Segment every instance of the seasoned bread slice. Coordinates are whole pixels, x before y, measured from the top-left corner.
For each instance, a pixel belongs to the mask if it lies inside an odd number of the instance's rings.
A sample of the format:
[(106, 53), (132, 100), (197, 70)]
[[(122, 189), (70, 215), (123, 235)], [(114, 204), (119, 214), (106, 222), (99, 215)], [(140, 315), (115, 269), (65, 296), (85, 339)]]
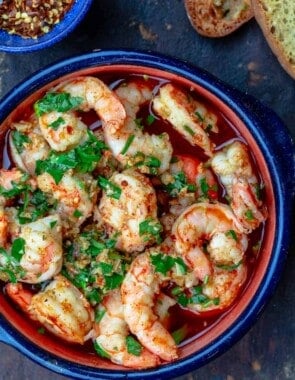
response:
[(251, 0), (185, 0), (185, 6), (188, 17), (192, 25), (197, 31), (200, 34), (209, 37), (221, 37), (229, 34), (253, 17), (253, 12), (251, 4)]
[(283, 68), (295, 79), (295, 0), (252, 0), (255, 17), (263, 32), (266, 39), (272, 50), (277, 57)]

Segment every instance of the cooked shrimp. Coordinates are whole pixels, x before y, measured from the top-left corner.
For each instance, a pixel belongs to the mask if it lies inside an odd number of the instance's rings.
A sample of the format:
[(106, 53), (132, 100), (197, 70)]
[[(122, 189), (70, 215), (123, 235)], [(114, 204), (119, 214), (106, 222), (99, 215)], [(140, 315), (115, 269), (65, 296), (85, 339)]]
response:
[[(205, 203), (196, 203), (185, 210), (178, 218), (172, 228), (172, 233), (175, 238), (175, 247), (178, 252), (200, 280), (204, 281), (206, 277), (212, 275), (212, 264), (220, 265), (233, 263), (236, 264), (242, 260), (247, 247), (247, 240), (246, 236), (242, 234), (242, 228), (229, 207), (220, 203), (213, 204)], [(205, 253), (203, 246), (205, 242), (207, 244)]]
[(96, 330), (98, 331), (98, 335), (95, 340), (96, 344), (106, 353), (109, 355), (111, 362), (133, 368), (146, 368), (158, 365), (160, 361), (158, 357), (150, 352), (145, 348), (141, 347), (140, 352), (136, 353), (128, 352), (126, 341), (129, 334), (129, 329), (124, 317), (124, 313), (120, 291), (118, 289), (111, 292), (104, 298), (102, 303), (99, 307), (99, 312), (104, 315), (98, 324), (97, 323)]
[(161, 279), (159, 275), (155, 270), (150, 260), (149, 254), (143, 253), (136, 257), (132, 263), (130, 268), (121, 286), (121, 292), (124, 309), (124, 317), (132, 333), (137, 336), (142, 345), (159, 357), (164, 360), (170, 361), (178, 358), (176, 343), (170, 334), (159, 320), (153, 309), (155, 302), (156, 295), (160, 293), (160, 289)]
[(5, 288), (8, 295), (29, 315), (31, 319), (38, 321), (51, 332), (61, 338), (69, 342), (82, 344), (92, 336), (92, 331), (94, 315), (92, 308), (86, 299), (76, 287), (64, 277), (59, 275), (42, 291), (34, 295), (27, 290), (23, 289), (22, 284), (8, 284)]
[[(77, 226), (81, 225), (91, 214), (96, 200), (96, 190), (94, 187), (93, 177), (85, 175), (85, 181), (83, 182), (78, 175), (72, 175), (68, 172), (63, 175), (63, 176), (58, 185), (50, 174), (46, 173), (37, 176), (37, 182), (39, 189), (53, 197), (58, 202), (57, 206), (57, 210), (63, 221), (68, 222)], [(85, 185), (87, 182), (87, 188)]]
[[(119, 232), (116, 248), (128, 252), (142, 251), (146, 246), (155, 242), (155, 235), (147, 233), (141, 230), (142, 223), (150, 224), (160, 231), (161, 226), (157, 218), (157, 204), (156, 195), (149, 179), (142, 174), (131, 168), (120, 173), (115, 173), (105, 185), (106, 191), (104, 191), (99, 206), (99, 212), (104, 223), (106, 223), (113, 232)], [(116, 195), (111, 189), (118, 190)]]
[(152, 99), (152, 92), (147, 86), (134, 82), (121, 84), (115, 91), (117, 95), (123, 104), (127, 113), (127, 117), (124, 123), (120, 128), (112, 129), (105, 128), (104, 133), (106, 142), (111, 149), (115, 157), (125, 166), (137, 166), (140, 171), (144, 173), (161, 173), (168, 169), (172, 154), (172, 148), (168, 134), (164, 133), (160, 135), (149, 134), (143, 132), (141, 127), (136, 123), (137, 113), (141, 106)]
[(212, 310), (221, 310), (231, 306), (241, 290), (243, 284), (245, 283), (247, 275), (247, 266), (241, 262), (237, 267), (234, 266), (223, 269), (215, 266), (213, 269), (213, 273), (208, 277), (206, 281), (201, 287), (201, 293), (200, 302), (191, 303), (188, 307), (193, 310), (199, 312), (206, 312)]
[(78, 106), (79, 110), (86, 112), (91, 109), (95, 110), (98, 115), (101, 119), (104, 127), (107, 132), (113, 133), (122, 127), (125, 121), (126, 113), (122, 104), (114, 92), (108, 88), (106, 84), (97, 78), (88, 76), (84, 77), (79, 77), (73, 80), (63, 83), (56, 88), (56, 91), (68, 93), (73, 97), (78, 97), (82, 99), (82, 103)]
[(215, 154), (211, 161), (212, 168), (217, 175), (219, 175), (221, 181), (225, 187), (230, 198), (233, 211), (241, 224), (242, 224), (246, 233), (250, 232), (259, 226), (266, 218), (266, 211), (259, 197), (259, 192), (260, 186), (256, 176), (254, 173), (246, 145), (238, 141), (236, 141), (226, 146), (222, 151)]
[(47, 141), (51, 148), (57, 151), (65, 151), (75, 147), (85, 140), (87, 137), (87, 127), (74, 112), (69, 111), (67, 112), (62, 112), (52, 111), (44, 114), (39, 117), (39, 125), (44, 137)]
[(189, 93), (184, 92), (170, 83), (161, 86), (158, 96), (157, 94), (153, 101), (153, 108), (159, 116), (171, 123), (172, 127), (176, 129), (191, 145), (198, 146), (203, 149), (208, 156), (212, 156), (213, 153), (214, 145), (210, 140), (207, 131), (218, 132), (217, 121), (216, 115), (209, 111), (207, 109), (204, 105), (192, 98)]
[(34, 284), (48, 280), (60, 272), (62, 264), (62, 246), (61, 223), (58, 213), (21, 226), (21, 231), (19, 237), (25, 240), (24, 253), (20, 261), (20, 265), (25, 271), (25, 276), (20, 281), (26, 282)]
[(35, 175), (36, 160), (43, 160), (47, 158), (49, 154), (50, 149), (38, 126), (36, 120), (31, 121), (24, 121), (13, 123), (12, 128), (15, 130), (12, 130), (9, 136), (9, 143), (11, 155), (14, 162), (18, 168), (31, 175)]

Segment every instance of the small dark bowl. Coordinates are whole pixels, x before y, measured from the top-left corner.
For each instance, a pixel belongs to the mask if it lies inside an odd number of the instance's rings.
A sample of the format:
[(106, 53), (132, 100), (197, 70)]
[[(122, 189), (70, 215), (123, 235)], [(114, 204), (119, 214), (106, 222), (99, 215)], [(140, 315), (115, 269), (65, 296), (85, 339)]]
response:
[(0, 294), (0, 340), (14, 347), (38, 363), (63, 375), (81, 379), (158, 379), (171, 378), (196, 369), (223, 352), (231, 346), (253, 325), (262, 309), (272, 294), (277, 283), (286, 257), (291, 231), (291, 205), (294, 188), (295, 169), (291, 139), (285, 127), (276, 115), (256, 100), (233, 89), (207, 73), (183, 62), (156, 54), (128, 51), (101, 51), (68, 59), (41, 70), (13, 89), (0, 103), (0, 121), (2, 125), (0, 131), (2, 136), (13, 114), (18, 111), (17, 106), (26, 99), (24, 103), (31, 102), (43, 91), (59, 81), (79, 75), (110, 75), (119, 72), (123, 75), (130, 73), (145, 74), (166, 79), (185, 87), (190, 86), (226, 117), (249, 144), (266, 187), (265, 200), (270, 214), (264, 230), (264, 238), (258, 260), (250, 281), (237, 301), (225, 315), (205, 333), (181, 347), (179, 360), (146, 370), (130, 370), (116, 365), (83, 351), (79, 348), (62, 344), (48, 335), (40, 335), (28, 320), (24, 319), (11, 305), (4, 296)]
[(12, 35), (5, 31), (0, 29), (0, 51), (15, 53), (23, 53), (30, 52), (46, 48), (58, 42), (67, 36), (83, 19), (92, 3), (92, 0), (74, 0), (73, 6), (70, 9), (65, 15), (63, 19), (57, 24), (47, 33), (35, 39), (31, 38), (26, 38), (16, 35)]

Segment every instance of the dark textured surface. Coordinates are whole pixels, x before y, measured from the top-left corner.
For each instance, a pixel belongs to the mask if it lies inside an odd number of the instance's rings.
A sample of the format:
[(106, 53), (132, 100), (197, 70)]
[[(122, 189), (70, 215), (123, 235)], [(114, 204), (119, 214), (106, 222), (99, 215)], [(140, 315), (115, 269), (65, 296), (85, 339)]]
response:
[[(191, 26), (186, 16), (182, 0), (95, 0), (86, 19), (68, 38), (48, 50), (20, 55), (0, 53), (0, 95), (2, 96), (20, 81), (36, 70), (55, 61), (72, 55), (97, 49), (112, 48), (127, 48), (156, 51), (185, 60), (192, 64), (197, 65), (244, 92), (251, 94), (273, 109), (282, 119), (295, 138), (295, 82), (285, 73), (268, 47), (256, 23), (252, 20), (235, 33), (222, 39), (210, 39), (199, 36)], [(229, 351), (202, 368), (180, 378), (184, 380), (198, 379), (227, 380), (278, 380), (295, 379), (295, 264), (293, 243), (277, 290), (260, 318), (253, 328)], [(47, 380), (52, 379), (61, 380), (65, 378), (40, 367), (22, 356), (13, 349), (1, 344), (0, 367), (0, 380)]]

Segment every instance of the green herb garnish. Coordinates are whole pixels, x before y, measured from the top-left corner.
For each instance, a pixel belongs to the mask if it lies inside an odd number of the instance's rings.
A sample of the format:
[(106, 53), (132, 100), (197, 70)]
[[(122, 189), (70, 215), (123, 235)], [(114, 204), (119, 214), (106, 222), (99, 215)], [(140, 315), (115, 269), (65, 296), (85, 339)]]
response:
[(250, 210), (250, 209), (246, 211), (245, 214), (246, 219), (250, 221), (254, 220), (254, 216), (252, 210)]
[(49, 127), (56, 131), (56, 129), (57, 131), (59, 127), (65, 123), (65, 121), (62, 117), (58, 117), (57, 119), (50, 124), (49, 123)]
[(125, 145), (120, 153), (120, 154), (125, 155), (127, 152), (135, 137), (135, 135), (130, 135), (127, 140), (125, 144)]
[(238, 241), (238, 238), (236, 232), (233, 230), (229, 230), (224, 234), (227, 236), (232, 238), (236, 241)]
[(11, 132), (13, 142), (18, 153), (22, 153), (24, 148), (24, 144), (32, 142), (31, 141), (31, 139), (26, 135), (22, 133), (17, 130)]
[(129, 335), (126, 338), (126, 345), (128, 353), (129, 353), (136, 356), (140, 356), (140, 355), (142, 351), (142, 347), (141, 345), (133, 336)]
[(166, 185), (165, 184), (165, 188), (172, 197), (177, 197), (181, 190), (185, 189), (189, 192), (195, 192), (196, 190), (196, 185), (192, 184), (189, 184), (185, 175), (183, 171), (173, 175), (173, 177), (174, 181)]
[(186, 324), (181, 327), (173, 332), (171, 334), (174, 340), (177, 345), (183, 341), (186, 337), (188, 334), (188, 325)]
[(50, 112), (55, 111), (63, 113), (69, 111), (78, 107), (83, 101), (83, 97), (72, 97), (69, 93), (63, 92), (59, 93), (49, 92), (43, 98), (39, 100), (34, 104), (34, 108), (35, 112), (38, 117), (42, 116), (42, 115)]
[(196, 135), (195, 134), (195, 133), (192, 128), (186, 125), (183, 125), (183, 129), (187, 132), (192, 136)]
[(161, 235), (163, 228), (160, 222), (152, 218), (147, 218), (139, 224), (139, 232), (140, 236), (144, 236), (146, 241), (149, 241), (151, 238), (156, 240), (157, 244), (161, 243), (162, 240)]
[(59, 153), (52, 151), (47, 159), (43, 160), (38, 160), (36, 163), (36, 174), (39, 175), (45, 172), (49, 173), (54, 179), (57, 185), (59, 183), (66, 172), (71, 169), (75, 169), (76, 171), (84, 173), (93, 171), (101, 158), (103, 150), (107, 149), (106, 145), (101, 141), (97, 139), (93, 132), (87, 130), (88, 138), (84, 143), (67, 152)]
[(107, 196), (115, 199), (119, 200), (122, 192), (122, 190), (119, 186), (105, 178), (106, 177), (99, 176), (97, 182), (100, 187), (105, 191)]
[(97, 353), (97, 354), (103, 358), (111, 359), (110, 358), (110, 354), (105, 351), (95, 340), (94, 342), (94, 348)]
[(187, 271), (187, 267), (181, 258), (177, 257), (175, 258), (166, 254), (162, 254), (161, 253), (157, 254), (153, 254), (149, 257), (151, 257), (151, 261), (155, 268), (156, 272), (162, 273), (164, 275), (174, 267), (172, 266), (178, 265), (181, 269), (181, 274), (185, 274)]

